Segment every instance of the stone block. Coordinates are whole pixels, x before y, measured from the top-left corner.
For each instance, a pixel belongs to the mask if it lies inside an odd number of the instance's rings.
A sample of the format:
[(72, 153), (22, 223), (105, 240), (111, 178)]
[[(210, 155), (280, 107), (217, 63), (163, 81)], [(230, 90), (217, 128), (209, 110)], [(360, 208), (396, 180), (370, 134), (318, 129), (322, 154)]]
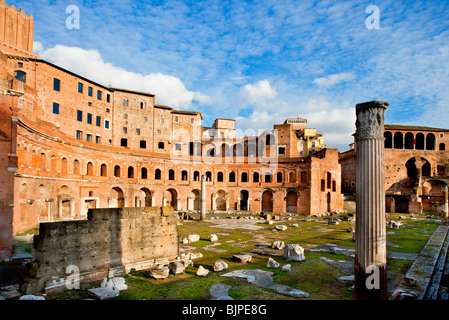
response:
[(88, 294), (96, 299), (100, 300), (104, 300), (114, 298), (119, 296), (119, 291), (109, 287), (104, 287), (106, 288), (98, 288), (88, 289)]
[(284, 258), (288, 261), (302, 261), (305, 259), (304, 250), (302, 247), (297, 244), (287, 244), (284, 249)]
[(246, 263), (251, 261), (252, 257), (251, 255), (241, 254), (236, 254), (238, 255), (233, 255), (233, 260), (240, 263)]
[(204, 267), (200, 265), (196, 273), (197, 276), (207, 276), (209, 272), (210, 271), (204, 268)]

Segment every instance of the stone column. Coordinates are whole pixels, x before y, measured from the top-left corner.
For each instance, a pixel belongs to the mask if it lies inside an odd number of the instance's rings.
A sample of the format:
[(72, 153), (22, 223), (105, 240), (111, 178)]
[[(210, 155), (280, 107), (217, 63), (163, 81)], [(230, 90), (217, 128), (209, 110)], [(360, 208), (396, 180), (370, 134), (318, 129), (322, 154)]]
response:
[(356, 198), (355, 265), (355, 300), (387, 300), (386, 263), (386, 230), (385, 207), (385, 185), (384, 162), (384, 113), (389, 103), (378, 101), (372, 101), (356, 105), (356, 142), (357, 146), (356, 159)]
[(206, 177), (207, 176), (203, 175), (201, 177), (201, 207), (200, 216), (200, 220), (206, 220)]

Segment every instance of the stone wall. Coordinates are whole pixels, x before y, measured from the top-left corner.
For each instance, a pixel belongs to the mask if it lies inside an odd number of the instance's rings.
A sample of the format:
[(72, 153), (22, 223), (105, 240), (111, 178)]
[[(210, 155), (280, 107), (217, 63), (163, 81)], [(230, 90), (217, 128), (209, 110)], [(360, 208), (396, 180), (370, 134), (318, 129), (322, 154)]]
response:
[(39, 234), (34, 238), (35, 260), (28, 265), (27, 276), (21, 286), (21, 291), (28, 294), (44, 290), (49, 291), (57, 288), (64, 289), (67, 279), (73, 279), (73, 270), (78, 270), (80, 284), (86, 284), (101, 280), (106, 277), (121, 275), (130, 271), (150, 268), (160, 261), (172, 260), (179, 256), (179, 242), (175, 215), (172, 207), (145, 207), (139, 208), (89, 209), (87, 220), (46, 223), (40, 223)]

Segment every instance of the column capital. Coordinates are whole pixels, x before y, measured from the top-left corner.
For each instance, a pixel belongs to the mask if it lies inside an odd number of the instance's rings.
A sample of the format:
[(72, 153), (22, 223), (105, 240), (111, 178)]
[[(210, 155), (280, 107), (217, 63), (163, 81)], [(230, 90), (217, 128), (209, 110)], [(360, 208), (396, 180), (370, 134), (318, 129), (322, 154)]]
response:
[(384, 113), (389, 104), (388, 102), (376, 101), (372, 101), (368, 102), (362, 103), (356, 105), (356, 113), (357, 117), (356, 124), (356, 139), (369, 139), (384, 138)]

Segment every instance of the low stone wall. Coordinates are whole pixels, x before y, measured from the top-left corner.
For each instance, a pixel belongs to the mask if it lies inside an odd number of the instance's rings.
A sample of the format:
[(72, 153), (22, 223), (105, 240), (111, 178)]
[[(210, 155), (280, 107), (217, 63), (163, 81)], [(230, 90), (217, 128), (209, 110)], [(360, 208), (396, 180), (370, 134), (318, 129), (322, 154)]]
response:
[(176, 218), (172, 207), (141, 207), (135, 208), (89, 209), (87, 220), (49, 223), (40, 223), (39, 234), (34, 238), (35, 260), (27, 266), (27, 275), (21, 285), (21, 292), (28, 294), (44, 291), (48, 292), (54, 289), (64, 289), (69, 281), (72, 285), (78, 281), (83, 285), (124, 274), (133, 270), (140, 270), (152, 267), (160, 261), (165, 261), (175, 259), (179, 256), (179, 243)]

